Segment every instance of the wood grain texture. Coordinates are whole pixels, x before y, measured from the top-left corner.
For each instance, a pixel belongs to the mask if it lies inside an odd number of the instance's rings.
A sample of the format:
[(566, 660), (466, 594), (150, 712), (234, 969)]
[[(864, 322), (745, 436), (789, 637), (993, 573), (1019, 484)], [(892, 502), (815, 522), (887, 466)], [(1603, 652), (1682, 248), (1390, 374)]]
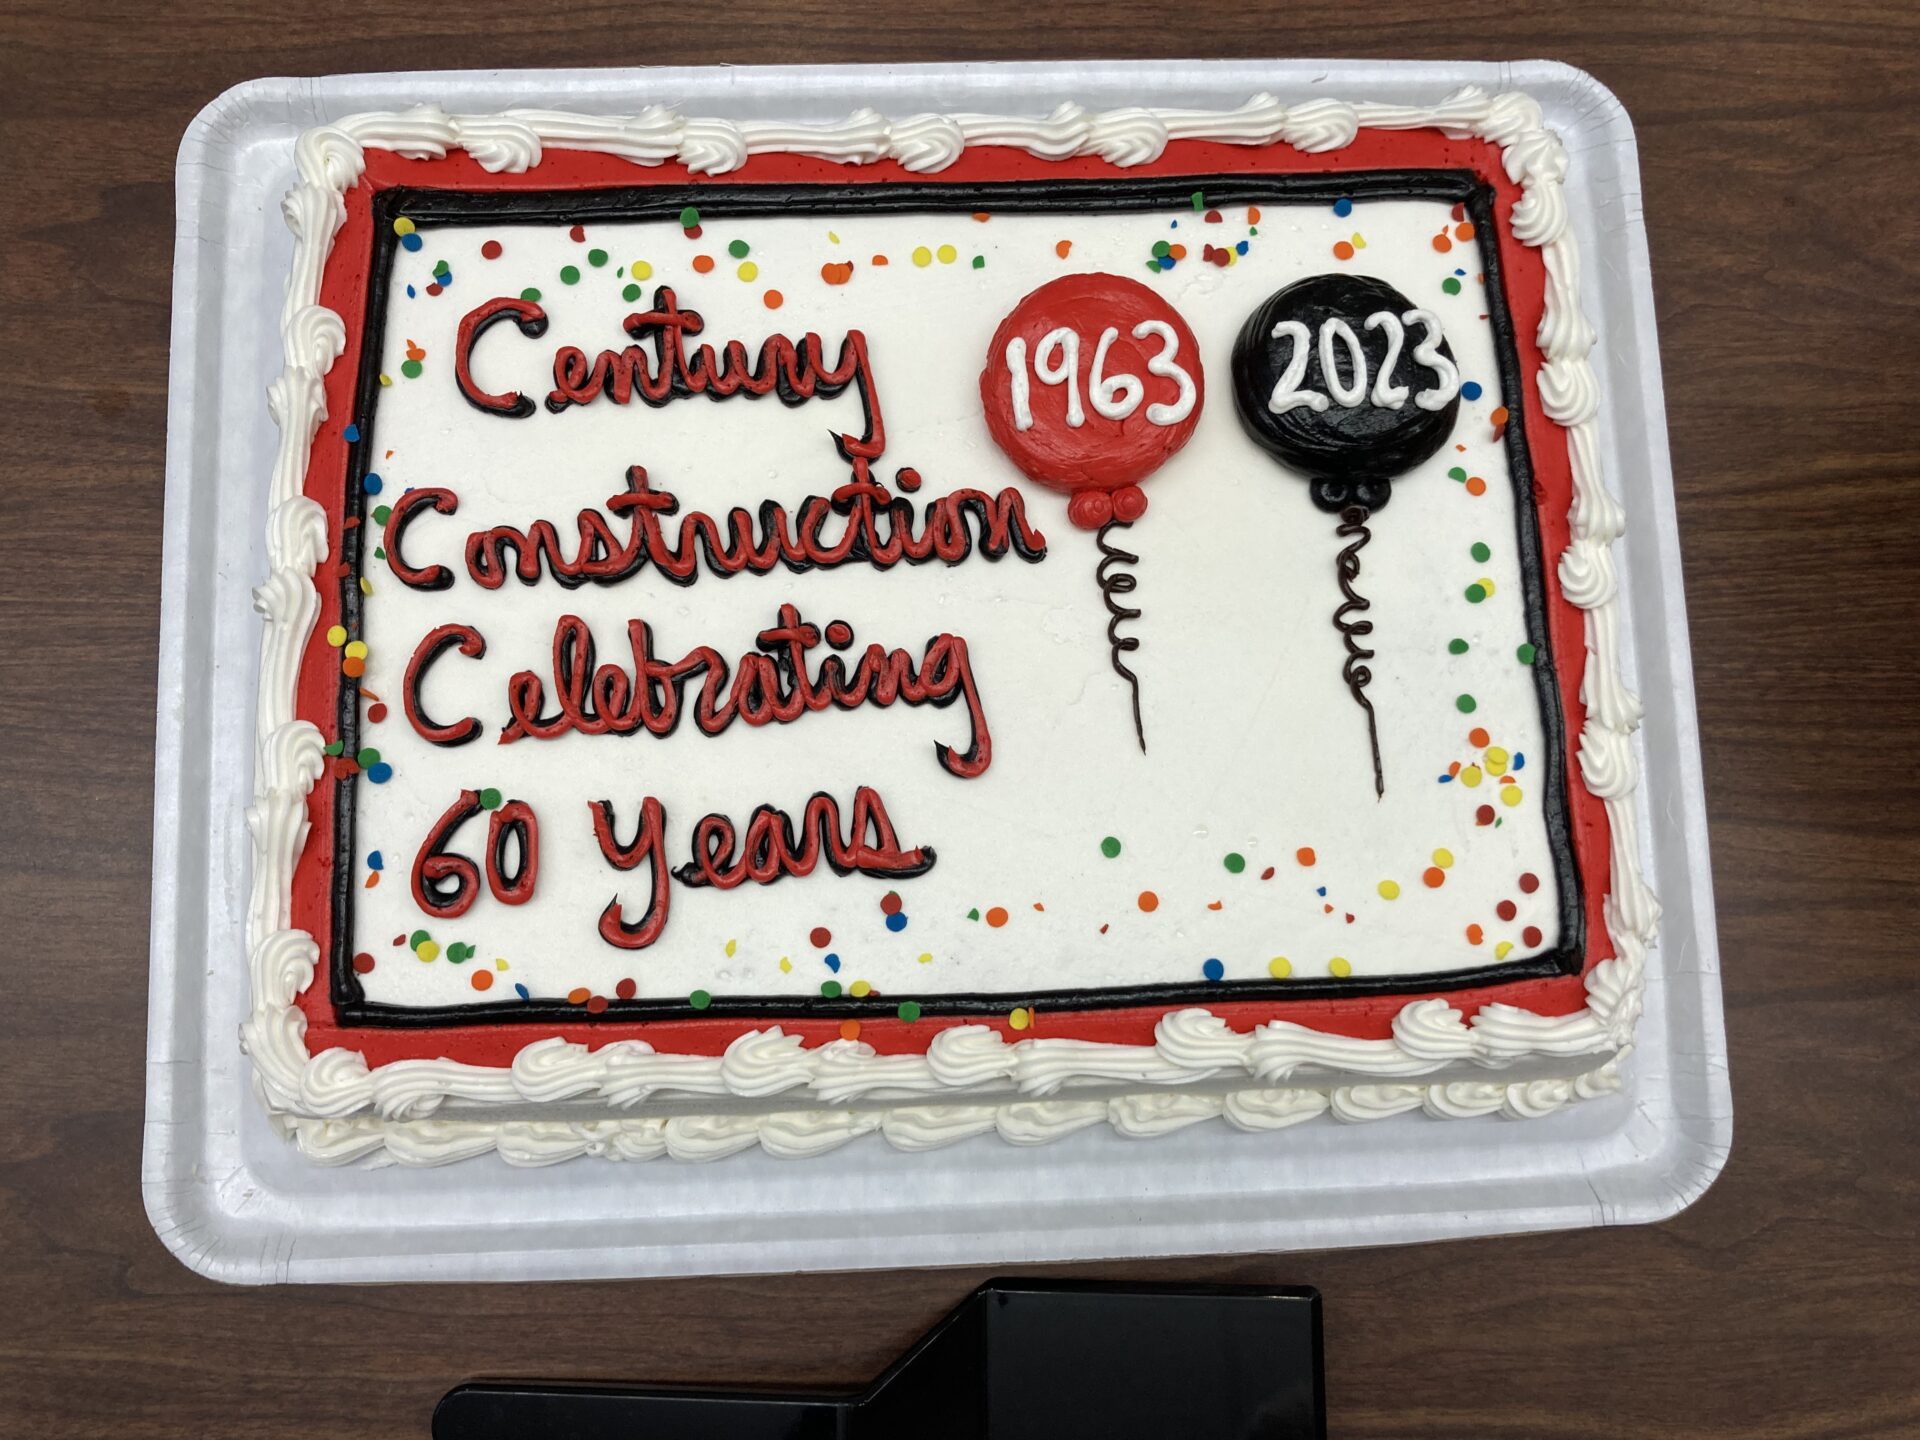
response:
[[(1920, 800), (1912, 737), (1920, 723), (1920, 319), (1915, 300), (1920, 238), (1920, 13), (1898, 0), (1787, 4), (1568, 6), (1514, 18), (1511, 3), (1391, 3), (1308, 12), (1108, 0), (1032, 5), (731, 6), (725, 26), (635, 4), (306, 6), (237, 0), (215, 7), (15, 0), (0, 8), (0, 241), (4, 483), (0, 485), (0, 722), (8, 771), (0, 806), (0, 1060), (0, 1433), (47, 1437), (420, 1435), (435, 1397), (469, 1375), (602, 1376), (729, 1383), (854, 1384), (876, 1371), (988, 1271), (505, 1287), (228, 1290), (193, 1277), (151, 1235), (138, 1196), (150, 783), (175, 146), (202, 103), (254, 75), (469, 66), (1306, 54), (1482, 59), (1548, 55), (1590, 69), (1626, 102), (1640, 134), (1699, 687), (1739, 1133), (1729, 1171), (1698, 1205), (1667, 1225), (1368, 1252), (1081, 1267), (1080, 1274), (1313, 1283), (1326, 1291), (1333, 1433), (1353, 1437), (1794, 1437), (1919, 1435), (1920, 1011), (1914, 996)], [(77, 1088), (55, 1035), (81, 1026), (99, 1059)]]

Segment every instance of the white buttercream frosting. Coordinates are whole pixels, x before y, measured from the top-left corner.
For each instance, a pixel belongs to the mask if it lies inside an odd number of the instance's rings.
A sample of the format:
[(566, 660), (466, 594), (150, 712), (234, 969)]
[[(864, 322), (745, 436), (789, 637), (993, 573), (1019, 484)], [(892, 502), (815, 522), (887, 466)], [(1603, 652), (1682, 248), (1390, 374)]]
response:
[[(1530, 98), (1466, 89), (1431, 107), (1382, 106), (1320, 99), (1289, 106), (1266, 94), (1226, 111), (1124, 108), (1095, 115), (1069, 102), (1043, 117), (920, 114), (892, 122), (866, 109), (828, 125), (686, 118), (658, 105), (626, 118), (541, 110), (455, 117), (429, 105), (397, 114), (355, 115), (304, 133), (295, 146), (296, 183), (281, 207), (295, 241), (282, 324), (284, 368), (268, 392), (280, 439), (269, 481), (268, 575), (254, 595), (264, 621), (247, 943), (253, 1006), (241, 1030), (258, 1089), (278, 1123), (315, 1161), (439, 1164), (495, 1150), (512, 1165), (540, 1165), (588, 1154), (617, 1159), (714, 1159), (757, 1144), (775, 1156), (814, 1156), (877, 1130), (901, 1148), (926, 1149), (991, 1130), (1012, 1144), (1039, 1144), (1103, 1122), (1128, 1135), (1154, 1135), (1219, 1116), (1243, 1130), (1275, 1130), (1326, 1112), (1355, 1123), (1419, 1108), (1436, 1117), (1534, 1116), (1619, 1087), (1660, 908), (1639, 874), (1632, 737), (1641, 705), (1620, 679), (1619, 590), (1610, 551), (1623, 520), (1599, 473), (1596, 420), (1600, 399), (1564, 195), (1567, 155)], [(1148, 1046), (1041, 1037), (1009, 1043), (987, 1026), (955, 1025), (938, 1033), (925, 1056), (883, 1056), (855, 1041), (808, 1049), (775, 1026), (738, 1037), (721, 1057), (662, 1055), (636, 1040), (591, 1049), (550, 1037), (530, 1043), (504, 1069), (422, 1059), (369, 1069), (360, 1054), (337, 1048), (309, 1056), (297, 1000), (320, 959), (313, 938), (288, 927), (294, 863), (307, 836), (306, 797), (324, 769), (320, 732), (292, 716), (298, 667), (319, 609), (314, 573), (327, 557), (326, 518), (303, 494), (308, 451), (326, 412), (322, 380), (344, 349), (345, 325), (318, 302), (323, 269), (369, 147), (424, 159), (463, 149), (491, 172), (525, 172), (553, 148), (589, 150), (650, 166), (677, 160), (697, 175), (727, 174), (756, 154), (787, 151), (856, 166), (889, 159), (918, 174), (941, 171), (974, 145), (1012, 147), (1049, 161), (1087, 155), (1124, 167), (1156, 161), (1173, 139), (1337, 151), (1365, 127), (1438, 129), (1495, 143), (1521, 195), (1511, 214), (1515, 238), (1540, 251), (1547, 274), (1538, 382), (1544, 413), (1567, 431), (1573, 478), (1572, 542), (1557, 562), (1565, 597), (1587, 613), (1586, 724), (1580, 736), (1581, 770), (1612, 826), (1612, 891), (1604, 907), (1615, 956), (1588, 973), (1586, 1007), (1563, 1017), (1489, 1004), (1468, 1020), (1442, 998), (1405, 1005), (1386, 1039), (1360, 1040), (1276, 1020), (1243, 1034), (1199, 1008), (1168, 1013)], [(658, 1096), (804, 1100), (803, 1108), (691, 1116), (509, 1121), (461, 1115), (471, 1106), (576, 1102), (628, 1107)], [(1461, 1062), (1499, 1065), (1530, 1057), (1599, 1057), (1608, 1061), (1562, 1079), (1423, 1082), (1418, 1077)], [(1072, 1088), (1092, 1083), (1144, 1087), (1114, 1099), (1075, 1098)], [(1021, 1098), (968, 1104), (963, 1092), (1011, 1087)], [(1315, 1085), (1320, 1072), (1377, 1076), (1372, 1084)], [(861, 1108), (873, 1099), (907, 1099), (897, 1107)], [(1206, 1094), (1168, 1088), (1211, 1081)]]

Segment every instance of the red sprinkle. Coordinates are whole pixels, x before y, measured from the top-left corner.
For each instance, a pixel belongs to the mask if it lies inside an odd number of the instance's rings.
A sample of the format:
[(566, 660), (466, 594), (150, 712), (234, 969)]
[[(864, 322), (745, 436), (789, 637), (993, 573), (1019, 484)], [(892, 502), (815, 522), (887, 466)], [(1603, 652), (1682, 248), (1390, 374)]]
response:
[(1523, 929), (1522, 938), (1524, 944), (1529, 947), (1538, 946), (1542, 940), (1542, 933), (1538, 927), (1530, 926)]
[(496, 240), (488, 240), (480, 247), (483, 258), (490, 260), (499, 258), (503, 252), (503, 246)]
[(1540, 881), (1535, 874), (1528, 872), (1522, 874), (1518, 880), (1519, 889), (1524, 893), (1533, 894), (1539, 887)]
[(360, 952), (353, 956), (352, 965), (356, 973), (363, 974), (370, 973), (375, 967), (376, 961), (370, 953)]
[(889, 891), (882, 898), (880, 902), (880, 908), (884, 914), (890, 916), (899, 912), (903, 907), (903, 902), (897, 892)]
[(584, 226), (580, 224), (575, 224), (570, 229), (569, 234), (571, 239), (576, 242), (584, 242), (585, 238)]
[(1514, 902), (1509, 899), (1504, 899), (1496, 905), (1496, 913), (1502, 921), (1511, 921), (1517, 917), (1517, 907)]
[(367, 719), (372, 723), (381, 723), (387, 718), (388, 708), (384, 702), (371, 704), (367, 713)]
[(601, 1014), (608, 1008), (609, 1001), (602, 995), (593, 995), (585, 1003), (585, 1008), (589, 1014)]
[(809, 936), (810, 942), (814, 947), (823, 949), (831, 943), (832, 937), (830, 930), (825, 927), (814, 927), (811, 931)]

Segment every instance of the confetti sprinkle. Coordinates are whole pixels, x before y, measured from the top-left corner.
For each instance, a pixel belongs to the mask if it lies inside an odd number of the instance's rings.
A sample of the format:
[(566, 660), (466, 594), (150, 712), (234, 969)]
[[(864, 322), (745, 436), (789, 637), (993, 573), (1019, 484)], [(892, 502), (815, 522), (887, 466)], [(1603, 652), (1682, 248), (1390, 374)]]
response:
[(1503, 940), (1496, 945), (1495, 952), (1496, 960), (1504, 960), (1509, 952), (1514, 948), (1512, 942)]
[(1057, 257), (1063, 260), (1067, 258), (1071, 251), (1073, 242), (1068, 239), (1063, 239), (1056, 242), (1054, 249)]
[(1542, 943), (1543, 935), (1541, 930), (1533, 925), (1523, 928), (1522, 935), (1522, 943), (1530, 948), (1538, 947)]
[(1348, 960), (1343, 957), (1336, 956), (1328, 961), (1328, 972), (1336, 978), (1348, 978), (1352, 972), (1352, 968)]
[(1473, 713), (1477, 708), (1477, 702), (1471, 694), (1464, 693), (1456, 697), (1456, 708), (1462, 713)]
[(1424, 884), (1429, 888), (1439, 888), (1444, 885), (1446, 878), (1445, 870), (1437, 866), (1430, 866), (1423, 871), (1422, 879)]
[(484, 242), (481, 248), (481, 254), (484, 259), (490, 260), (499, 259), (503, 252), (503, 246), (499, 241), (490, 239)]
[(700, 224), (700, 215), (698, 209), (692, 206), (686, 206), (679, 214), (679, 223), (683, 229), (692, 229)]
[(897, 912), (886, 917), (886, 928), (891, 932), (898, 933), (907, 928), (908, 918), (904, 913)]
[(481, 808), (488, 810), (496, 810), (503, 802), (503, 796), (501, 791), (494, 787), (488, 787), (481, 790), (478, 797)]
[(620, 980), (616, 983), (615, 990), (616, 997), (625, 1000), (634, 998), (637, 992), (637, 984), (632, 978), (628, 977)]
[(901, 1003), (896, 1010), (897, 1017), (908, 1023), (913, 1023), (920, 1019), (922, 1012), (921, 1006), (916, 1002), (909, 1000)]
[(747, 241), (737, 238), (730, 241), (728, 245), (728, 254), (735, 259), (745, 259), (750, 252), (750, 247)]
[(811, 944), (816, 948), (823, 949), (831, 943), (832, 937), (830, 930), (825, 927), (815, 927), (810, 931), (809, 938)]
[(917, 958), (917, 962), (923, 965), (932, 963), (934, 957), (931, 952), (922, 952)]
[(838, 1033), (842, 1039), (850, 1041), (857, 1040), (861, 1030), (860, 1022), (850, 1019), (840, 1023)]
[(347, 638), (347, 632), (344, 627), (336, 624), (330, 627), (326, 633), (327, 644), (334, 648), (339, 648), (345, 645)]
[(1332, 247), (1332, 252), (1335, 258), (1342, 261), (1352, 260), (1356, 252), (1353, 245), (1348, 240), (1342, 240), (1334, 243)]
[(839, 286), (849, 283), (854, 273), (854, 266), (852, 261), (841, 261), (839, 262), (827, 262), (821, 266), (821, 276), (826, 285)]
[(1030, 1027), (1033, 1019), (1031, 1011), (1023, 1006), (1011, 1011), (1008, 1018), (1009, 1027), (1017, 1031), (1024, 1031)]
[(1385, 900), (1392, 901), (1400, 895), (1400, 887), (1397, 882), (1390, 879), (1386, 879), (1379, 882), (1376, 888), (1379, 895)]
[(631, 262), (627, 268), (631, 278), (638, 281), (645, 281), (651, 278), (653, 274), (653, 268), (649, 262), (643, 259)]
[(704, 989), (696, 989), (689, 996), (689, 1005), (696, 1010), (705, 1010), (712, 1004), (712, 995)]
[(1292, 974), (1292, 968), (1290, 963), (1285, 957), (1275, 956), (1268, 963), (1268, 972), (1271, 977), (1277, 979), (1286, 979)]
[(1470, 647), (1467, 641), (1462, 638), (1453, 638), (1448, 643), (1448, 650), (1450, 654), (1459, 655), (1467, 653)]
[(1332, 208), (1335, 215), (1344, 218), (1351, 214), (1353, 209), (1353, 201), (1348, 197), (1343, 196), (1335, 200)]
[(855, 998), (864, 998), (871, 993), (872, 988), (869, 982), (863, 979), (853, 981), (848, 992)]
[(1484, 942), (1484, 932), (1480, 924), (1468, 924), (1465, 930), (1465, 937), (1470, 945), (1478, 946)]
[(1479, 400), (1483, 392), (1481, 385), (1473, 381), (1466, 381), (1461, 386), (1460, 391), (1462, 398), (1470, 402)]
[(1145, 890), (1139, 893), (1137, 900), (1138, 908), (1144, 913), (1151, 913), (1159, 907), (1159, 898), (1156, 893), (1150, 890)]
[(988, 909), (985, 915), (986, 922), (990, 927), (997, 928), (1004, 926), (1009, 918), (1007, 910), (1002, 907), (996, 906)]
[(1530, 643), (1521, 643), (1516, 650), (1516, 659), (1524, 666), (1532, 666), (1535, 662), (1538, 653), (1536, 647)]
[(342, 431), (342, 438), (349, 443), (357, 443), (360, 438), (360, 432), (358, 426), (354, 424), (347, 424)]
[(841, 968), (841, 959), (837, 953), (828, 953), (824, 958), (824, 962), (831, 971), (837, 974)]
[(1244, 856), (1237, 852), (1230, 852), (1224, 856), (1223, 863), (1224, 867), (1229, 873), (1238, 874), (1243, 872), (1246, 866), (1246, 862)]
[(1121, 843), (1116, 837), (1107, 836), (1100, 843), (1100, 850), (1105, 857), (1110, 859), (1118, 857), (1123, 849)]
[(1491, 548), (1483, 542), (1477, 541), (1471, 545), (1469, 553), (1476, 562), (1485, 563), (1491, 558)]
[(581, 272), (577, 266), (570, 264), (562, 267), (559, 273), (559, 277), (563, 283), (570, 286), (579, 282)]
[(692, 262), (692, 268), (697, 273), (703, 274), (710, 273), (714, 268), (715, 262), (711, 256), (703, 253), (695, 256)]
[(755, 262), (749, 260), (741, 263), (737, 268), (737, 277), (743, 282), (751, 282), (758, 278), (759, 268)]
[(520, 299), (537, 302), (541, 299), (542, 293), (537, 287), (526, 287), (520, 293)]
[(936, 258), (943, 264), (951, 264), (957, 259), (957, 248), (950, 244), (941, 244), (936, 251)]
[(1217, 982), (1223, 979), (1225, 971), (1223, 963), (1217, 958), (1208, 958), (1202, 966), (1202, 972), (1206, 979)]
[(1316, 855), (1313, 847), (1302, 847), (1296, 851), (1296, 862), (1303, 867), (1312, 867), (1316, 862)]
[(842, 988), (839, 982), (833, 980), (823, 981), (820, 987), (820, 994), (825, 998), (838, 998), (842, 993)]
[(429, 963), (438, 958), (441, 952), (440, 946), (434, 941), (427, 939), (413, 947), (415, 955), (423, 962)]
[(1456, 278), (1450, 276), (1443, 279), (1441, 287), (1444, 293), (1451, 296), (1461, 293), (1461, 282)]
[(370, 954), (361, 952), (354, 955), (352, 961), (352, 967), (356, 973), (365, 974), (372, 972), (376, 964), (375, 958)]
[(903, 902), (897, 892), (889, 891), (884, 895), (879, 903), (879, 907), (884, 915), (892, 915), (902, 910)]
[(916, 267), (925, 268), (931, 264), (933, 258), (932, 251), (927, 247), (923, 245), (915, 247), (911, 254), (911, 260)]
[(764, 292), (762, 299), (764, 306), (771, 310), (778, 310), (784, 303), (784, 295), (777, 289), (770, 289)]
[(484, 992), (490, 989), (494, 983), (494, 972), (483, 969), (477, 969), (469, 976), (469, 985), (477, 992)]

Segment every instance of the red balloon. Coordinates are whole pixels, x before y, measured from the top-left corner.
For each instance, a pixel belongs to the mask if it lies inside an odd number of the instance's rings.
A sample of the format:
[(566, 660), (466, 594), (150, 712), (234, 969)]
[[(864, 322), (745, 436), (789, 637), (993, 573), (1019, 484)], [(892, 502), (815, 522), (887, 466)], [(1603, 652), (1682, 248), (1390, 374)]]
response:
[(1000, 324), (991, 343), (979, 385), (988, 426), (996, 442), (1023, 472), (1038, 483), (1070, 494), (1069, 518), (1082, 528), (1096, 528), (1110, 520), (1132, 521), (1146, 510), (1146, 497), (1138, 486), (1192, 437), (1204, 400), (1204, 378), (1196, 340), (1180, 314), (1158, 293), (1137, 281), (1110, 274), (1080, 274), (1054, 280), (1029, 293)]

